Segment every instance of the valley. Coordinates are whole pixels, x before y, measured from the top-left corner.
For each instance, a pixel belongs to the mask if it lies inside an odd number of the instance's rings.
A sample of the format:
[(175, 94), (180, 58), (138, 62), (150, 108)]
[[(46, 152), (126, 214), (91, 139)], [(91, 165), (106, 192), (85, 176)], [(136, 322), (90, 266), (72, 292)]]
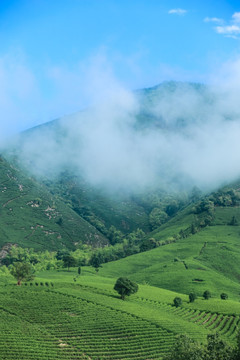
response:
[[(240, 270), (240, 181), (223, 182), (218, 186), (199, 189), (189, 176), (170, 171), (169, 163), (162, 170), (163, 176), (147, 182), (147, 186), (138, 180), (134, 189), (136, 167), (126, 183), (119, 178), (122, 168), (112, 180), (112, 173), (104, 185), (101, 167), (96, 161), (96, 176), (92, 178), (82, 163), (72, 157), (67, 162), (67, 156), (72, 153), (69, 138), (74, 145), (74, 151), (84, 154), (82, 142), (77, 142), (78, 134), (68, 133), (73, 126), (82, 128), (87, 111), (30, 129), (22, 134), (6, 148), (2, 150), (0, 161), (0, 310), (1, 317), (0, 352), (3, 360), (22, 359), (49, 359), (120, 360), (124, 359), (153, 360), (167, 359), (181, 335), (185, 335), (198, 346), (206, 349), (210, 334), (217, 334), (232, 348), (236, 347), (240, 323)], [(164, 118), (153, 115), (152, 108), (159, 98), (190, 87), (195, 92), (199, 92), (205, 101), (209, 94), (206, 87), (195, 84), (186, 85), (174, 83), (165, 84), (139, 92), (142, 107), (130, 127), (134, 135), (142, 137), (149, 132), (163, 132), (171, 136), (179, 132), (185, 134), (190, 118), (169, 124), (164, 123)], [(119, 277), (130, 279), (138, 285), (138, 291), (124, 300), (114, 290), (114, 285)], [(30, 273), (19, 277), (17, 272), (21, 265), (26, 265), (25, 270)], [(52, 146), (48, 158), (43, 149), (47, 141)], [(40, 146), (29, 151), (35, 142)], [(207, 291), (209, 299), (203, 298)], [(45, 139), (42, 145), (39, 139)]]

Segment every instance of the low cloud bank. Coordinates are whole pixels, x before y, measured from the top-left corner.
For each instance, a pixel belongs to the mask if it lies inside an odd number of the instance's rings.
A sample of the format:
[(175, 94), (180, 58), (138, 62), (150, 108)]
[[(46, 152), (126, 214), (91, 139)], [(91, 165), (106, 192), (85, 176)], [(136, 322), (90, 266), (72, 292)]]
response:
[(169, 82), (146, 91), (131, 92), (125, 89), (114, 78), (106, 78), (96, 87), (92, 86), (93, 98), (98, 99), (95, 88), (101, 95), (93, 107), (26, 133), (21, 141), (21, 160), (29, 169), (39, 175), (53, 176), (68, 168), (94, 185), (104, 187), (111, 190), (138, 190), (151, 186), (169, 186), (189, 188), (196, 185), (205, 190), (209, 190), (240, 177), (240, 109), (238, 97), (239, 89), (235, 70), (232, 74), (227, 74), (228, 80), (225, 85), (216, 82), (211, 86)]

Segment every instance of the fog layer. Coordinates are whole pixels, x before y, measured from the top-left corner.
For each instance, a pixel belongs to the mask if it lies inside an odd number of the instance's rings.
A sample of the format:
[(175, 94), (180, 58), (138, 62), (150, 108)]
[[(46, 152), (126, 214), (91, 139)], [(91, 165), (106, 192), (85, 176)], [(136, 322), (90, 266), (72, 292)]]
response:
[(178, 186), (191, 187), (195, 185), (205, 190), (212, 189), (225, 183), (237, 179), (240, 175), (240, 103), (238, 97), (239, 86), (230, 86), (229, 81), (226, 86), (217, 84), (210, 86), (196, 84), (168, 82), (151, 89), (133, 92), (127, 90), (112, 80), (97, 86), (98, 97), (94, 92), (93, 107), (29, 131), (20, 137), (20, 157), (25, 166), (37, 175), (52, 176), (68, 168), (92, 184), (114, 190), (137, 190), (152, 186)]

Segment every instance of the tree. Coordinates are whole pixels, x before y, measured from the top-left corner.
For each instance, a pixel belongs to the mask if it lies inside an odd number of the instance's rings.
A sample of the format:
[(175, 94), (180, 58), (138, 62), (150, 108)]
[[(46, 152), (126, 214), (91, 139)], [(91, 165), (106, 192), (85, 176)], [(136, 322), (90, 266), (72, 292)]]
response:
[(136, 293), (138, 290), (138, 285), (127, 278), (123, 277), (121, 277), (117, 279), (117, 280), (114, 287), (114, 290), (118, 292), (121, 297), (122, 300), (124, 300), (126, 296), (130, 296), (132, 294)]
[(116, 229), (113, 225), (109, 228), (107, 236), (109, 238), (111, 245), (115, 245), (116, 243), (120, 243), (123, 237), (123, 235), (121, 231)]
[(206, 290), (205, 292), (204, 290), (203, 297), (206, 301), (207, 300), (210, 298), (211, 298), (211, 294), (210, 291)]
[(182, 299), (179, 297), (175, 297), (173, 301), (174, 305), (174, 306), (178, 307), (182, 305)]
[(34, 276), (34, 270), (31, 264), (22, 262), (17, 262), (15, 263), (14, 263), (12, 268), (10, 271), (11, 275), (14, 276), (17, 281), (17, 285), (21, 285), (21, 282), (24, 281), (28, 281), (33, 280)]
[(70, 255), (64, 255), (62, 259), (64, 263), (63, 266), (68, 268), (68, 270), (69, 272), (69, 268), (72, 267), (76, 266), (76, 261), (74, 257)]
[(82, 274), (81, 273), (81, 267), (79, 265), (78, 270), (78, 275)]
[(233, 350), (220, 338), (218, 333), (214, 333), (216, 334), (209, 334), (207, 337), (207, 342), (206, 355), (203, 359), (212, 360), (232, 360), (233, 358)]
[(150, 250), (157, 247), (157, 243), (155, 239), (153, 238), (147, 238), (149, 239), (145, 239), (141, 244), (140, 247), (140, 251), (142, 252)]
[(171, 351), (164, 359), (165, 360), (203, 360), (204, 358), (204, 351), (200, 344), (197, 343), (185, 335), (181, 335), (176, 338), (176, 341)]
[(191, 292), (189, 295), (189, 301), (190, 303), (194, 302), (197, 297), (197, 295), (196, 294)]
[(222, 300), (227, 300), (228, 299), (228, 295), (225, 293), (221, 293), (221, 295), (220, 296)]
[(91, 258), (89, 262), (90, 265), (94, 267), (96, 272), (98, 272), (100, 267), (101, 267), (101, 263), (103, 262), (103, 258), (101, 254), (99, 253), (94, 253)]
[(63, 257), (67, 255), (70, 255), (69, 251), (65, 249), (61, 249), (63, 250), (58, 250), (56, 255), (56, 259), (59, 260), (63, 260)]
[(233, 216), (231, 220), (228, 224), (228, 225), (237, 226), (238, 224), (238, 222), (235, 216)]
[(154, 208), (151, 212), (149, 216), (149, 222), (153, 231), (155, 229), (157, 228), (167, 221), (168, 217), (168, 214), (164, 211), (158, 208)]
[(240, 358), (240, 331), (238, 331), (236, 339), (237, 343), (233, 353), (234, 355), (233, 359), (235, 360), (239, 360)]

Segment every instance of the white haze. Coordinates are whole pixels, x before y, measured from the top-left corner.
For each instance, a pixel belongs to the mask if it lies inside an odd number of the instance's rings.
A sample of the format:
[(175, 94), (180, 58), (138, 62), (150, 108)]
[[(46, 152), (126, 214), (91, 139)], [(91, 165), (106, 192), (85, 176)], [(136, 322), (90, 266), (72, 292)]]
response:
[(240, 62), (237, 61), (229, 64), (211, 79), (211, 84), (199, 91), (193, 86), (187, 84), (179, 83), (174, 91), (163, 90), (152, 105), (147, 105), (149, 114), (154, 116), (155, 126), (143, 126), (136, 130), (136, 116), (146, 105), (136, 92), (129, 91), (116, 80), (110, 71), (100, 73), (93, 67), (89, 73), (86, 89), (87, 95), (94, 106), (74, 115), (64, 117), (54, 126), (44, 126), (25, 135), (21, 150), (20, 158), (29, 169), (38, 175), (51, 176), (62, 171), (67, 167), (94, 185), (101, 186), (113, 190), (136, 190), (155, 185), (165, 186), (180, 185), (186, 187), (196, 185), (203, 189), (211, 189), (240, 177)]

